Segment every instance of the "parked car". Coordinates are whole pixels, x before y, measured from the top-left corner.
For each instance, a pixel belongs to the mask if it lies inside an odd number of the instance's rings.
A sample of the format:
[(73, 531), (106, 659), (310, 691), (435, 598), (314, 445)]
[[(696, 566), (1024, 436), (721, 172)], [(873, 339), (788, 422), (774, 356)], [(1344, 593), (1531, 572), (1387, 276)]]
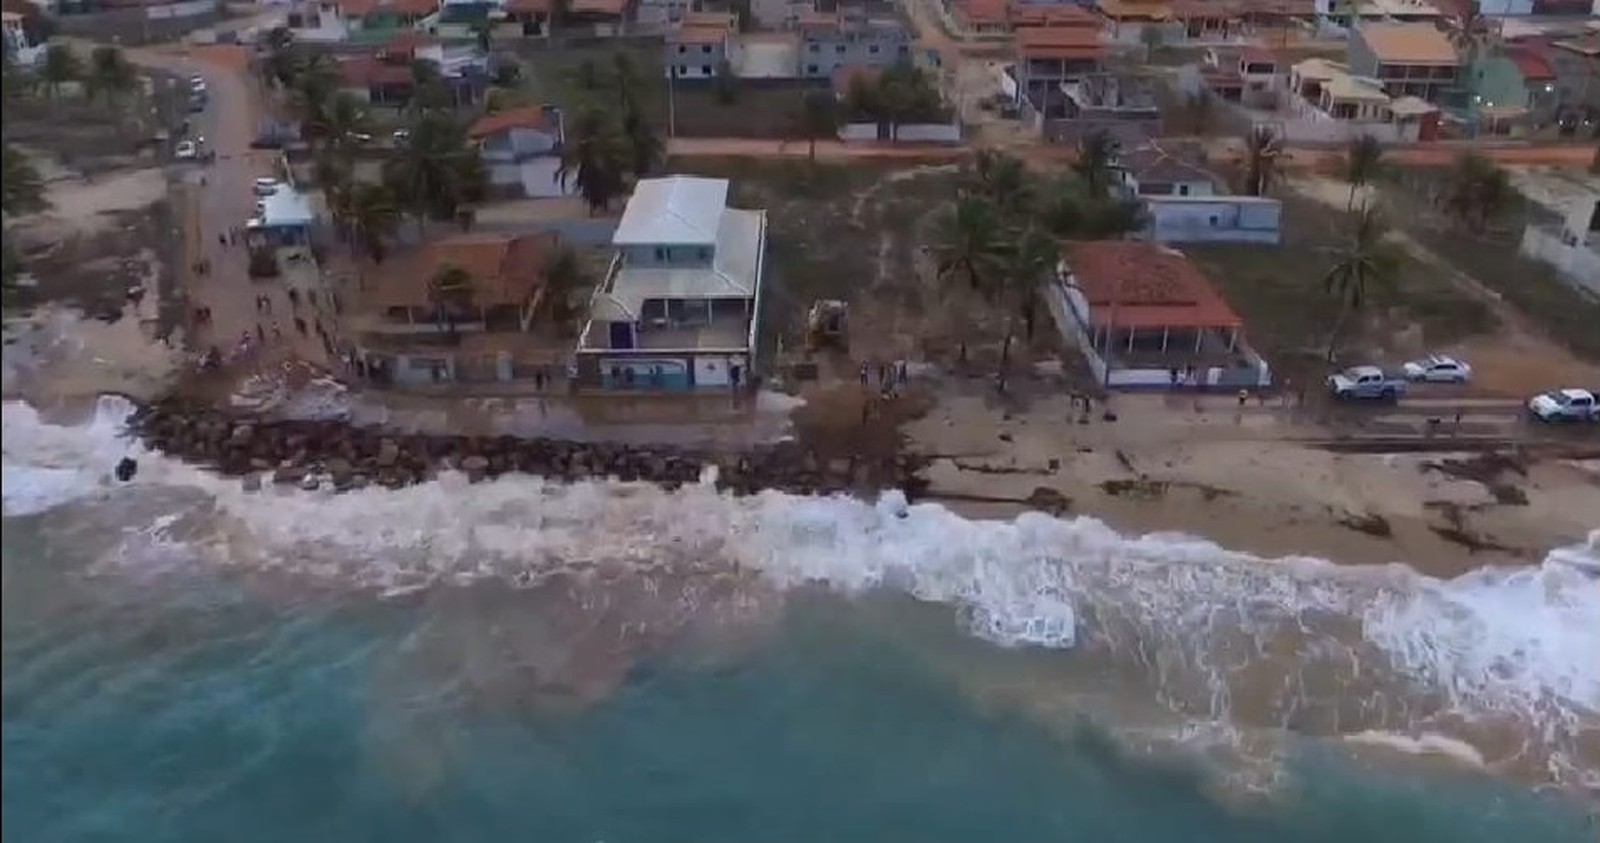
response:
[(1446, 383), (1464, 384), (1471, 380), (1472, 372), (1470, 365), (1452, 357), (1440, 355), (1431, 355), (1426, 358), (1405, 363), (1402, 368), (1407, 379), (1417, 382)]
[(1404, 394), (1407, 385), (1405, 380), (1390, 377), (1376, 366), (1357, 366), (1327, 377), (1328, 391), (1336, 398), (1342, 400), (1371, 400), (1394, 401)]
[(199, 149), (197, 144), (191, 140), (179, 141), (175, 148), (175, 157), (179, 160), (193, 160), (197, 158), (199, 154)]
[(281, 183), (276, 178), (270, 177), (259, 177), (254, 180), (252, 190), (253, 194), (259, 197), (264, 197), (272, 195), (276, 193)]
[(1536, 419), (1543, 422), (1589, 422), (1600, 421), (1600, 406), (1594, 393), (1583, 389), (1558, 389), (1539, 394), (1529, 399), (1527, 405), (1530, 414)]

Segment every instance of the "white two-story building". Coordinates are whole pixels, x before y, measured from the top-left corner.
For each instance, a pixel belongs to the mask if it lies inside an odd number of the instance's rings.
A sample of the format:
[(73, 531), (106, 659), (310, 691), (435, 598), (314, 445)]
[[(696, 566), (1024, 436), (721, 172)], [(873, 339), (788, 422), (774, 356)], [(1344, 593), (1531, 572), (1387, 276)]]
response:
[(479, 119), (469, 130), (469, 137), (478, 144), (480, 156), (488, 172), (489, 191), (496, 196), (514, 198), (546, 198), (570, 195), (576, 191), (576, 185), (564, 184), (559, 175), (564, 134), (564, 116), (558, 108), (547, 106), (530, 106), (495, 113)]
[(765, 212), (727, 207), (728, 180), (685, 176), (640, 180), (613, 236), (614, 256), (608, 274), (591, 301), (590, 319), (583, 329), (576, 352), (577, 382), (584, 387), (614, 389), (681, 390), (737, 387), (749, 383), (757, 351), (767, 223)]

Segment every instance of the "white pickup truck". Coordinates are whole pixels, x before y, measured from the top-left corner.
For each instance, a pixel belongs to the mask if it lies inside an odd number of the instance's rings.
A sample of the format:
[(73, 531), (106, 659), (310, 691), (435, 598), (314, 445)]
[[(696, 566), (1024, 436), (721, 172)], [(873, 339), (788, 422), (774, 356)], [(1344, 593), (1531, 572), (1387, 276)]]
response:
[(1559, 389), (1539, 394), (1529, 399), (1527, 405), (1529, 413), (1536, 419), (1543, 422), (1589, 422), (1600, 421), (1600, 406), (1594, 394), (1587, 390), (1579, 389)]
[(1406, 380), (1390, 377), (1376, 366), (1357, 366), (1327, 377), (1327, 386), (1329, 393), (1339, 400), (1358, 401), (1379, 401), (1392, 402), (1398, 400), (1405, 392), (1407, 385)]

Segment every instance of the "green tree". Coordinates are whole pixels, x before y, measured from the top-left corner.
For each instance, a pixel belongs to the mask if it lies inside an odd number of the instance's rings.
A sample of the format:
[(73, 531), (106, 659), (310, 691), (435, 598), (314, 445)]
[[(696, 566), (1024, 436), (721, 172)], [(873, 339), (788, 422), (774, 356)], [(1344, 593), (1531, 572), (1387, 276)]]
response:
[(665, 159), (665, 147), (660, 137), (653, 128), (643, 117), (636, 108), (624, 114), (623, 134), (628, 150), (629, 168), (635, 179), (647, 177)]
[(1115, 182), (1114, 169), (1120, 149), (1116, 140), (1106, 130), (1099, 130), (1087, 134), (1080, 139), (1077, 150), (1077, 158), (1072, 165), (1072, 170), (1082, 181), (1092, 195), (1098, 196), (1108, 193)]
[(1256, 126), (1246, 137), (1246, 169), (1244, 177), (1243, 193), (1253, 196), (1265, 196), (1274, 182), (1280, 177), (1278, 163), (1282, 150), (1281, 140), (1274, 130), (1266, 126)]
[(714, 91), (717, 101), (723, 105), (731, 105), (739, 99), (739, 80), (729, 60), (723, 59), (718, 63), (714, 80)]
[(577, 253), (570, 247), (563, 244), (559, 246), (547, 256), (544, 268), (545, 284), (545, 295), (542, 304), (554, 323), (564, 330), (570, 328), (578, 309), (578, 301), (589, 281)]
[(478, 45), (479, 49), (486, 53), (491, 50), (494, 27), (494, 22), (485, 17), (471, 21), (470, 29)]
[(1348, 142), (1343, 163), (1343, 177), (1350, 186), (1347, 210), (1354, 209), (1356, 195), (1360, 189), (1375, 182), (1382, 174), (1384, 169), (1383, 146), (1374, 136), (1363, 134)]
[(292, 33), (287, 27), (280, 26), (270, 30), (265, 39), (265, 54), (258, 59), (256, 69), (263, 85), (285, 91), (292, 86), (301, 69), (302, 57), (294, 45)]
[(579, 89), (585, 91), (595, 91), (601, 88), (604, 83), (603, 76), (598, 63), (593, 58), (585, 58), (578, 63), (573, 72), (574, 81)]
[(83, 80), (85, 75), (83, 64), (74, 50), (68, 45), (59, 43), (48, 46), (40, 72), (51, 98), (59, 98), (61, 87), (66, 84)]
[(985, 290), (1000, 271), (1004, 233), (1002, 217), (996, 205), (989, 199), (976, 195), (966, 195), (958, 199), (953, 209), (938, 220), (931, 251), (939, 279), (964, 282), (971, 291)]
[(636, 110), (639, 104), (637, 93), (640, 87), (640, 75), (636, 62), (631, 54), (620, 50), (612, 53), (611, 66), (611, 83), (621, 112), (625, 113)]
[[(994, 294), (1006, 311), (1023, 319), (1027, 339), (1033, 338), (1041, 288), (1050, 278), (1059, 260), (1059, 243), (1050, 233), (1037, 225), (1029, 222), (1009, 235), (1001, 251), (1001, 270), (998, 276), (1004, 282)], [(1011, 344), (1015, 336), (1015, 322), (1008, 317), (1002, 346), (1001, 373), (1008, 369)]]
[(428, 281), (428, 298), (439, 326), (451, 336), (455, 336), (458, 323), (463, 316), (469, 315), (473, 305), (473, 276), (464, 268), (446, 263), (438, 269)]
[(308, 140), (316, 140), (318, 127), (329, 124), (328, 112), (338, 91), (340, 80), (337, 64), (331, 56), (319, 53), (296, 63), (287, 84), (291, 112), (300, 121), (302, 137)]
[(380, 263), (387, 257), (389, 244), (398, 230), (400, 215), (392, 194), (385, 184), (364, 182), (355, 185), (351, 191), (349, 212), (353, 243), (357, 244), (366, 255), (376, 263)]
[(966, 178), (968, 189), (992, 202), (1002, 215), (1013, 215), (1030, 206), (1034, 198), (1029, 190), (1029, 177), (1021, 159), (1006, 153), (982, 148), (974, 157), (972, 166)]
[(428, 219), (443, 221), (456, 220), (463, 209), (482, 198), (486, 188), (487, 174), (477, 148), (469, 140), (465, 126), (448, 112), (425, 111), (410, 122), (407, 142), (398, 146), (384, 164), (384, 182), (390, 190), (396, 204), (410, 212), (416, 218), (420, 231)]
[(629, 150), (625, 139), (609, 115), (591, 106), (581, 107), (572, 124), (562, 154), (562, 161), (556, 175), (562, 185), (573, 184), (593, 213), (606, 210), (612, 201), (623, 193), (626, 187), (625, 178), (629, 165)]
[(138, 78), (134, 68), (128, 61), (119, 47), (103, 45), (92, 50), (86, 82), (91, 98), (104, 97), (108, 106), (116, 110), (125, 96), (133, 91), (138, 85)]
[(1367, 303), (1371, 286), (1392, 279), (1397, 263), (1394, 253), (1384, 241), (1385, 223), (1379, 209), (1373, 205), (1364, 205), (1354, 214), (1352, 227), (1345, 242), (1337, 251), (1335, 261), (1323, 278), (1324, 291), (1336, 300), (1339, 309), (1327, 342), (1326, 361), (1331, 364), (1335, 359), (1339, 343), (1351, 316), (1359, 312)]
[(44, 211), (49, 206), (39, 172), (26, 155), (9, 144), (3, 146), (3, 177), (0, 181), (0, 187), (3, 191), (3, 204), (0, 208), (7, 216), (16, 216)]
[(340, 91), (313, 110), (309, 121), (305, 125), (305, 131), (308, 138), (322, 143), (325, 148), (335, 151), (348, 162), (375, 129), (375, 123), (366, 103), (353, 94)]
[(1509, 207), (1513, 198), (1513, 191), (1508, 174), (1482, 155), (1468, 152), (1459, 157), (1451, 173), (1445, 204), (1452, 217), (1472, 232), (1483, 232), (1490, 222)]
[(837, 137), (841, 117), (837, 100), (830, 91), (819, 90), (810, 92), (804, 97), (797, 123), (797, 133), (808, 142), (808, 160), (814, 163), (816, 159), (816, 144), (819, 139), (833, 139)]
[(439, 64), (429, 59), (416, 59), (410, 64), (411, 84), (411, 93), (405, 107), (412, 115), (431, 110), (446, 110), (454, 108), (456, 104), (456, 97), (449, 84), (445, 79)]
[(743, 33), (750, 32), (754, 26), (751, 4), (751, 0), (730, 0), (729, 8), (734, 17), (739, 32)]
[[(1478, 0), (1463, 0), (1455, 4), (1458, 12), (1446, 19), (1446, 33), (1452, 44), (1462, 53), (1469, 68), (1475, 64), (1484, 51), (1495, 39), (1499, 30), (1498, 24), (1483, 14)], [(1476, 72), (1462, 73), (1469, 95), (1476, 90)]]

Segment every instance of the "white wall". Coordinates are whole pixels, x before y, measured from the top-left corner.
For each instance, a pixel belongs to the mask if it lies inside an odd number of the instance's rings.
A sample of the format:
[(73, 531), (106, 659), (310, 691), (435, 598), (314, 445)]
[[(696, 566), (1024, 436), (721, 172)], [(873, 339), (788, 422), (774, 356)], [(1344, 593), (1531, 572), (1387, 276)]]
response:
[(1521, 253), (1551, 264), (1570, 284), (1600, 300), (1600, 254), (1578, 242), (1574, 243), (1564, 238), (1561, 232), (1530, 226), (1526, 230), (1521, 243)]
[(1237, 201), (1187, 201), (1181, 197), (1146, 197), (1145, 208), (1151, 220), (1146, 235), (1159, 242), (1229, 242), (1277, 244), (1281, 235), (1281, 204), (1275, 200), (1239, 196)]
[(1485, 16), (1524, 16), (1533, 14), (1533, 0), (1480, 0), (1480, 13)]
[(523, 195), (532, 198), (548, 198), (574, 195), (577, 191), (575, 181), (569, 179), (569, 183), (564, 189), (556, 174), (560, 167), (560, 159), (554, 156), (545, 156), (521, 162), (518, 172), (518, 180), (522, 183)]

